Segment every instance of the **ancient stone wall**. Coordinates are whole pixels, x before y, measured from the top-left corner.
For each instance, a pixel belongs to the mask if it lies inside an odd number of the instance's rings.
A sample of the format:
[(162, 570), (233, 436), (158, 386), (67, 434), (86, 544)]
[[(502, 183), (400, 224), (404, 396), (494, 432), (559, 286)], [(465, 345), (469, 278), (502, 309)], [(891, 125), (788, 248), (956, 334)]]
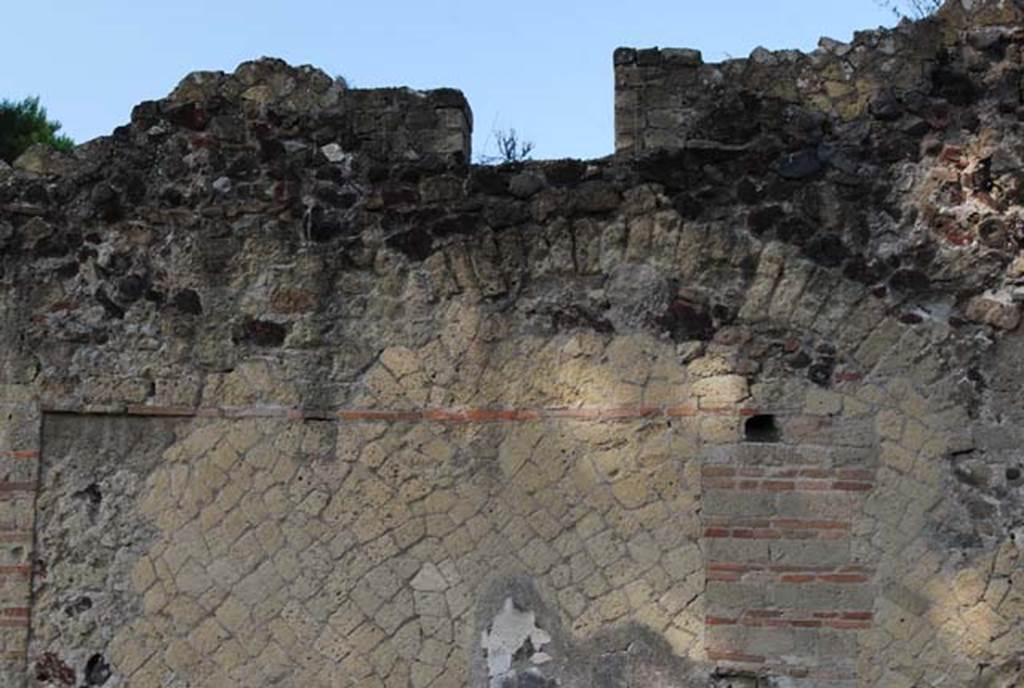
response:
[(0, 174), (0, 596), (0, 684), (16, 686), (385, 686), (389, 687), (1018, 686), (1024, 678), (1023, 409), (1018, 397), (1024, 353), (1018, 310), (1024, 279), (1024, 133), (1019, 120), (1023, 10), (1011, 1), (952, 2), (934, 20), (869, 35), (810, 56), (757, 53), (750, 61), (704, 66), (691, 51), (617, 51), (617, 155), (604, 160), (469, 165), (470, 109), (457, 91), (351, 90), (317, 70), (262, 59), (226, 73), (193, 73), (166, 99), (137, 106), (129, 124), (66, 155), (34, 148)]
[[(912, 131), (928, 129), (922, 121), (943, 116), (932, 109), (935, 103), (919, 96), (927, 92), (955, 106), (971, 103), (983, 89), (986, 97), (1013, 103), (1018, 96), (1020, 55), (1004, 54), (1006, 36), (1018, 19), (1014, 2), (947, 2), (937, 17), (915, 23), (906, 21), (893, 30), (858, 31), (849, 44), (824, 37), (816, 50), (808, 54), (795, 50), (770, 51), (759, 47), (747, 58), (706, 65), (695, 49), (621, 48), (614, 55), (616, 96), (615, 105), (616, 152), (637, 155), (662, 148), (680, 148), (707, 140), (742, 145), (755, 135), (760, 117), (739, 117), (739, 113), (765, 109), (774, 109), (775, 136), (789, 136), (815, 129), (825, 121), (837, 125), (869, 117)], [(790, 163), (793, 174), (812, 163), (801, 158)], [(993, 69), (993, 57), (998, 57), (998, 69)]]

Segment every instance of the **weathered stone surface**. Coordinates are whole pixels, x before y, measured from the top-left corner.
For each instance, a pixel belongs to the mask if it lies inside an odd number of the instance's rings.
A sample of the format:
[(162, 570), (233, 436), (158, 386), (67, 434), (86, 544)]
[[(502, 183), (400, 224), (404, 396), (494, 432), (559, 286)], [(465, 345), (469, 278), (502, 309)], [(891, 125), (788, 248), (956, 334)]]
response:
[(40, 175), (57, 176), (64, 174), (68, 165), (67, 155), (57, 151), (44, 144), (34, 144), (13, 162), (13, 168), (27, 172)]
[(965, 312), (966, 317), (974, 321), (1005, 330), (1014, 330), (1020, 323), (1020, 306), (1011, 298), (999, 298), (994, 296), (984, 295), (970, 300), (966, 307)]
[(705, 65), (695, 51), (616, 50), (618, 157), (486, 167), (468, 165), (471, 113), (457, 91), (353, 90), (316, 69), (263, 60), (187, 77), (169, 98), (136, 106), (129, 124), (48, 166), (42, 158), (0, 172), (0, 565), (0, 681), (3, 685), (248, 686), (685, 686), (773, 684), (799, 686), (1017, 685), (1024, 626), (1021, 372), (1024, 354), (1019, 318), (1021, 202), (1018, 4), (949, 2), (934, 20), (859, 35), (807, 55), (759, 50), (752, 59)]

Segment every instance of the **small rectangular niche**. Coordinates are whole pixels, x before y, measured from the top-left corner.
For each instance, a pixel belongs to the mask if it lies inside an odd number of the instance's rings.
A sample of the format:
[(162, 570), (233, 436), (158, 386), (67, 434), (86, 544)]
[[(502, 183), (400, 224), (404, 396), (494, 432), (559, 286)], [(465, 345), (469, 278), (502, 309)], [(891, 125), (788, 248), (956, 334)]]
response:
[(746, 442), (765, 443), (777, 443), (781, 441), (781, 432), (775, 416), (771, 414), (759, 414), (750, 417), (745, 421), (744, 428), (744, 438)]

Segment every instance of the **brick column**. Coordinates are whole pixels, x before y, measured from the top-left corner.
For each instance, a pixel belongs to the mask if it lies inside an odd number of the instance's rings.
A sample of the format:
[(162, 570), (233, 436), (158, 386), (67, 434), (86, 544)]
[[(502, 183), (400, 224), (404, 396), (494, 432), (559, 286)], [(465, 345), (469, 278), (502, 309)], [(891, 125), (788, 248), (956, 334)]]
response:
[(41, 414), (31, 389), (23, 386), (3, 385), (0, 389), (0, 685), (17, 687), (25, 685), (27, 674), (27, 648), (30, 620), (34, 503), (38, 474), (41, 428)]
[(826, 444), (751, 444), (731, 447), (706, 457), (702, 470), (702, 488), (706, 591), (705, 648), (709, 659), (725, 669), (789, 678), (792, 686), (854, 686), (856, 681), (856, 662), (859, 633), (872, 628), (875, 591), (873, 562), (858, 561), (857, 522), (864, 500), (875, 485), (875, 455), (870, 447), (840, 448)]

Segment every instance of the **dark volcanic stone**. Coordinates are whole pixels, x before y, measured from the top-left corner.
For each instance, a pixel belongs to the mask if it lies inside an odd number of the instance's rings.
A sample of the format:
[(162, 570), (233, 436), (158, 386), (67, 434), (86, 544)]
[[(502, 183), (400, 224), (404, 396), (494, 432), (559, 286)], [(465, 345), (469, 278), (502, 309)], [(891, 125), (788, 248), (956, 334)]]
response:
[(710, 314), (696, 305), (680, 300), (675, 300), (657, 320), (657, 324), (675, 341), (690, 341), (695, 340), (710, 341), (714, 335), (714, 323)]
[(93, 190), (90, 196), (90, 199), (93, 206), (95, 215), (100, 219), (106, 222), (114, 222), (120, 219), (122, 215), (120, 200), (118, 193), (108, 184), (104, 183), (100, 183)]
[(433, 253), (433, 238), (427, 228), (421, 225), (417, 225), (392, 235), (386, 239), (386, 244), (391, 248), (400, 252), (415, 261), (423, 261)]
[(102, 286), (97, 289), (95, 297), (103, 308), (107, 316), (114, 319), (123, 319), (126, 313), (125, 309), (110, 299)]
[(891, 121), (899, 118), (902, 113), (902, 105), (891, 91), (886, 90), (878, 94), (870, 103), (869, 108), (872, 115), (877, 119), (883, 121)]
[(825, 361), (813, 364), (808, 369), (807, 377), (810, 381), (820, 386), (825, 387), (830, 386), (832, 375), (834, 368), (834, 363), (830, 361)]
[(277, 347), (282, 345), (288, 333), (288, 326), (279, 323), (250, 317), (246, 317), (236, 329), (233, 340), (236, 344), (244, 343), (262, 347)]
[(196, 131), (202, 130), (206, 127), (208, 120), (208, 116), (205, 110), (196, 103), (186, 103), (169, 108), (165, 113), (168, 120), (175, 125)]
[(783, 207), (771, 205), (751, 210), (747, 217), (747, 223), (748, 227), (754, 234), (758, 235), (762, 234), (775, 227), (778, 222), (784, 217), (785, 213)]
[(118, 294), (121, 299), (130, 303), (136, 301), (144, 295), (149, 286), (149, 280), (145, 275), (131, 274), (121, 279), (118, 283)]
[(191, 315), (200, 315), (203, 311), (201, 300), (197, 292), (191, 289), (183, 289), (175, 294), (171, 300), (170, 305), (183, 313)]
[(831, 233), (816, 236), (810, 239), (804, 248), (804, 254), (813, 261), (825, 267), (838, 267), (848, 257), (849, 252), (840, 237)]
[(529, 198), (544, 187), (544, 180), (535, 174), (527, 173), (521, 173), (512, 177), (509, 183), (509, 191), (518, 198), (523, 199)]
[(932, 93), (947, 100), (951, 104), (960, 106), (969, 105), (978, 98), (978, 89), (968, 75), (955, 69), (947, 64), (941, 66), (932, 73)]
[(546, 163), (543, 169), (545, 177), (550, 184), (554, 186), (570, 187), (574, 186), (580, 182), (586, 169), (585, 163), (578, 160), (567, 159)]
[(605, 212), (613, 210), (619, 207), (621, 200), (619, 192), (608, 182), (596, 181), (587, 181), (580, 185), (575, 194), (576, 206), (578, 210), (585, 212)]
[(492, 195), (502, 195), (508, 193), (508, 178), (497, 169), (489, 166), (478, 166), (473, 168), (470, 174), (468, 182), (468, 193), (482, 193)]
[(105, 684), (112, 675), (111, 667), (102, 654), (93, 654), (86, 663), (85, 672), (85, 680), (87, 686), (101, 686)]
[(930, 279), (925, 273), (919, 270), (911, 269), (900, 269), (893, 273), (889, 280), (889, 285), (893, 290), (912, 293), (919, 293), (927, 291), (930, 286)]
[(822, 164), (815, 150), (804, 150), (793, 153), (786, 153), (775, 162), (775, 171), (784, 178), (798, 180), (813, 177), (822, 170)]

